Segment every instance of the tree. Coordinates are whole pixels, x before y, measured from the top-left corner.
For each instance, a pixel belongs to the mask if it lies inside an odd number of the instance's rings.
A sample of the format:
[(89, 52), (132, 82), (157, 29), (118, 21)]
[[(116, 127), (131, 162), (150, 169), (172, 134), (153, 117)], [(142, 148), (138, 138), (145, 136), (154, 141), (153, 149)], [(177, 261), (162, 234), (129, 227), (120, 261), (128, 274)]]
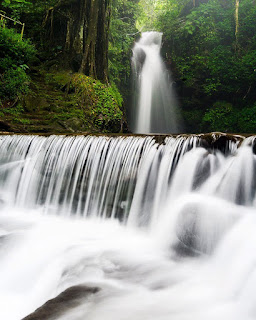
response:
[[(30, 37), (34, 39), (39, 43), (43, 43), (42, 48), (44, 52), (47, 48), (50, 51), (57, 48), (61, 48), (58, 53), (62, 53), (60, 61), (70, 65), (73, 70), (81, 72), (96, 79), (108, 82), (108, 43), (111, 9), (111, 0), (13, 0), (4, 0), (2, 4), (2, 8), (6, 9), (8, 13), (25, 21), (31, 27), (27, 31)], [(43, 26), (44, 31), (40, 30)], [(40, 33), (40, 39), (37, 38)]]
[(44, 25), (48, 30), (48, 35), (50, 38), (50, 47), (54, 44), (62, 48), (65, 57), (65, 61), (70, 61), (70, 65), (74, 71), (78, 71), (94, 78), (108, 82), (108, 43), (111, 7), (111, 0), (61, 0), (48, 10)]

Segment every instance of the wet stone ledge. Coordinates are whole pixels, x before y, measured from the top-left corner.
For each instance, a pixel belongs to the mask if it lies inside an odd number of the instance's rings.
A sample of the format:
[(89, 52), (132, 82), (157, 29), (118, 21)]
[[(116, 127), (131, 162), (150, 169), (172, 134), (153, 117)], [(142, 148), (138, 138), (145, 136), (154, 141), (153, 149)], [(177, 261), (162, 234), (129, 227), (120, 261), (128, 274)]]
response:
[[(198, 138), (200, 142), (199, 145), (207, 149), (212, 150), (218, 150), (224, 153), (226, 153), (229, 143), (235, 143), (239, 147), (246, 138), (255, 136), (252, 134), (233, 134), (218, 132), (205, 133), (195, 134), (174, 134), (176, 135), (168, 134), (150, 134), (146, 135), (142, 134), (122, 134), (118, 133), (114, 134), (107, 134), (84, 132), (75, 134), (69, 133), (58, 133), (54, 135), (67, 136), (89, 136), (87, 135), (98, 137), (102, 136), (111, 137), (152, 137), (158, 145), (165, 144), (166, 138), (170, 137), (179, 138), (177, 137), (192, 138)], [(14, 132), (0, 131), (0, 135), (35, 135), (48, 137), (54, 134), (50, 133), (18, 133)], [(255, 139), (251, 139), (249, 144), (253, 146), (254, 153), (256, 153), (256, 144)]]

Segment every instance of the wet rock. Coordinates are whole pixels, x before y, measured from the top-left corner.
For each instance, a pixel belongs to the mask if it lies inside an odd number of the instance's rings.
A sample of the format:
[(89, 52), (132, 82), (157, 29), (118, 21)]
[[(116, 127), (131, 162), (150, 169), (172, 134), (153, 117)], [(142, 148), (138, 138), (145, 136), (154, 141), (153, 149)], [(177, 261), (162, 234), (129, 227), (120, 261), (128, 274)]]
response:
[(161, 144), (165, 144), (165, 141), (167, 137), (167, 135), (154, 135), (154, 140), (155, 138), (156, 143)]
[(251, 136), (250, 139), (247, 140), (247, 145), (253, 148), (252, 149), (252, 150), (255, 155), (256, 153), (256, 136)]
[(29, 94), (25, 96), (23, 100), (23, 104), (25, 111), (34, 113), (41, 109), (46, 108), (47, 104), (48, 105), (47, 101), (45, 97), (41, 97), (38, 95), (29, 95)]
[(144, 50), (140, 48), (138, 50), (137, 48), (136, 55), (136, 60), (137, 60), (139, 61), (141, 65), (143, 65), (146, 58), (146, 54)]
[(72, 132), (81, 132), (87, 129), (87, 128), (84, 124), (83, 120), (76, 118), (71, 118), (67, 120), (59, 122), (67, 131)]
[(70, 310), (80, 305), (84, 300), (86, 298), (93, 294), (97, 293), (100, 289), (96, 287), (78, 286), (74, 286), (69, 288), (55, 298), (47, 302), (31, 314), (22, 320), (50, 320), (57, 319)]
[(227, 134), (220, 132), (213, 132), (213, 133), (198, 135), (201, 139), (201, 145), (206, 148), (211, 150), (213, 149), (221, 151), (224, 154), (226, 154), (228, 150), (229, 142), (233, 142), (238, 144), (239, 147), (245, 138), (244, 136), (238, 135)]
[[(225, 208), (226, 203), (221, 200), (215, 203), (211, 200), (188, 201), (182, 209), (177, 220), (176, 230), (176, 234), (178, 241), (174, 248), (177, 253), (182, 256), (194, 256), (204, 254), (211, 254), (220, 240), (226, 232), (240, 217), (240, 209), (234, 206), (234, 207), (229, 206)], [(209, 203), (211, 207), (209, 210)]]

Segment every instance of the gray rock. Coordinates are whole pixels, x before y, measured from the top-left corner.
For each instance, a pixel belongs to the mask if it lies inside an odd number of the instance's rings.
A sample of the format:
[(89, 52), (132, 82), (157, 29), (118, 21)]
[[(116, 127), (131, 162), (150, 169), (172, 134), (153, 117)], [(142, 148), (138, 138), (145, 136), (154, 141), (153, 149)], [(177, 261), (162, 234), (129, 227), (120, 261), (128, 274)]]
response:
[(69, 288), (53, 299), (48, 301), (34, 312), (22, 320), (50, 320), (57, 319), (63, 315), (70, 310), (80, 305), (84, 300), (84, 299), (93, 294), (97, 293), (100, 289), (96, 287), (89, 287), (81, 285), (75, 286)]

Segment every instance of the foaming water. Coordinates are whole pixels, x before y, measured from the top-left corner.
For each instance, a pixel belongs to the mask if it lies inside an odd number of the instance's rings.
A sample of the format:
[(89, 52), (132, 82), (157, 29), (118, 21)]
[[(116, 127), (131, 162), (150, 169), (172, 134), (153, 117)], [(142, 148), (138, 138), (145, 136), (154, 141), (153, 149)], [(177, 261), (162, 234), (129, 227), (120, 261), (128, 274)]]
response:
[(133, 49), (133, 55), (132, 60), (133, 72), (135, 80), (135, 88), (138, 92), (136, 97), (135, 106), (131, 121), (132, 131), (136, 133), (142, 133), (146, 134), (151, 133), (176, 133), (181, 132), (180, 120), (180, 115), (177, 106), (177, 102), (174, 91), (172, 87), (173, 82), (171, 78), (170, 72), (168, 72), (163, 62), (160, 54), (160, 50), (162, 42), (162, 34), (158, 32), (151, 32), (143, 32), (141, 38), (136, 44)]
[(256, 318), (255, 298), (256, 276), (256, 264), (255, 171), (254, 138), (247, 138), (238, 149), (238, 143), (227, 138), (226, 147), (221, 152), (208, 146), (202, 136), (191, 136), (167, 137), (159, 144), (154, 137), (75, 137), (1, 136), (0, 141), (0, 260), (0, 319), (11, 320), (20, 320), (48, 301), (74, 286), (84, 286), (98, 289), (95, 293), (83, 296), (73, 304), (66, 302), (62, 312), (50, 315), (47, 319), (78, 320), (82, 319), (97, 320), (154, 320), (186, 320), (197, 319), (250, 320)]

